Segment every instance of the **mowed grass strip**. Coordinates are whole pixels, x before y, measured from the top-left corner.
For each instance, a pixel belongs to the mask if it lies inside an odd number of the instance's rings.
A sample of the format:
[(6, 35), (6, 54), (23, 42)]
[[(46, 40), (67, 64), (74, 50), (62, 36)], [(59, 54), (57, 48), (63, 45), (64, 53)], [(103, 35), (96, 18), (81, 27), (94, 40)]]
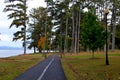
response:
[(0, 58), (0, 80), (14, 80), (15, 77), (22, 73), (26, 70), (40, 62), (42, 59), (43, 61), (42, 55), (40, 54), (30, 54), (28, 55), (24, 55), (12, 57), (6, 58)]
[(64, 58), (63, 56), (62, 62), (63, 68), (67, 78), (67, 80), (120, 80), (120, 53), (113, 52), (115, 53), (109, 52), (109, 59), (110, 65), (106, 66), (108, 65), (105, 65), (105, 53), (102, 53), (104, 52), (97, 54), (99, 53), (95, 53), (95, 58), (93, 59), (91, 58), (91, 54), (89, 53), (81, 52), (80, 54), (76, 55), (71, 55), (67, 54)]

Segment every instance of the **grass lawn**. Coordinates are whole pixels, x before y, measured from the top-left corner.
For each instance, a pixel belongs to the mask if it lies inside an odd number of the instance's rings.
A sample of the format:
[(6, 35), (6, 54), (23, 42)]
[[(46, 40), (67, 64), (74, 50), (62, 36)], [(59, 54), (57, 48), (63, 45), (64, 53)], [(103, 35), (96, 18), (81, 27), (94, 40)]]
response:
[(26, 70), (34, 65), (35, 65), (42, 60), (43, 60), (42, 55), (40, 54), (31, 54), (27, 55), (24, 55), (12, 57), (6, 58), (0, 58), (0, 80), (14, 80), (15, 77), (22, 73)]
[(110, 65), (106, 66), (105, 63), (105, 53), (96, 53), (95, 55), (95, 59), (91, 59), (91, 54), (89, 53), (81, 52), (81, 53), (77, 55), (72, 55), (68, 54), (67, 53), (65, 57), (63, 57), (62, 62), (63, 68), (65, 72), (67, 79), (68, 80), (120, 80), (120, 51), (115, 51), (117, 52), (109, 52), (109, 59)]

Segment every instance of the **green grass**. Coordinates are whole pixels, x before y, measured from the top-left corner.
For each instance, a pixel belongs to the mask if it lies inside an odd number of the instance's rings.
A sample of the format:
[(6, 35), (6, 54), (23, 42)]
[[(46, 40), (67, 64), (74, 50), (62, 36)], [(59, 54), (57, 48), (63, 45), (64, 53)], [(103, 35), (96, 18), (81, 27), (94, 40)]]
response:
[(82, 53), (78, 55), (66, 55), (62, 60), (62, 62), (63, 68), (67, 77), (67, 80), (120, 80), (120, 53), (111, 53), (110, 51), (109, 58), (110, 65), (106, 66), (105, 63), (105, 54), (103, 53), (99, 54), (101, 53), (97, 54), (96, 52), (95, 57), (95, 59), (91, 59), (91, 54), (87, 53), (86, 55), (86, 53)]
[(0, 80), (14, 80), (15, 77), (22, 73), (26, 70), (34, 65), (35, 65), (42, 60), (43, 60), (42, 55), (40, 54), (32, 54), (28, 55), (24, 55), (12, 57), (6, 58), (0, 58)]

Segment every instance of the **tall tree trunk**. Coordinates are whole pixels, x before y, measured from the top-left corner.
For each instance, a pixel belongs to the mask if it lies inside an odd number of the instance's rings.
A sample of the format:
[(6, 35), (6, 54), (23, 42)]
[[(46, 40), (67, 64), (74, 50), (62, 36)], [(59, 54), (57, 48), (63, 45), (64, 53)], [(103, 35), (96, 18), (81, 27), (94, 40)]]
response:
[(113, 16), (112, 20), (113, 18), (112, 22), (113, 20), (112, 24), (113, 22), (112, 35), (112, 51), (114, 51), (115, 47), (115, 38), (116, 26), (116, 9), (115, 0), (114, 2), (113, 7), (112, 18)]
[[(36, 41), (35, 43), (36, 37), (34, 40), (34, 53), (36, 53), (36, 45), (35, 47), (36, 43)], [(34, 28), (35, 26), (35, 17), (33, 23), (34, 21)], [(34, 16), (35, 14), (35, 8), (34, 10)], [(34, 30), (35, 32), (35, 29)]]
[(72, 0), (72, 5), (73, 3), (72, 10), (73, 8), (72, 15), (72, 39), (71, 48), (71, 52), (74, 52), (74, 46), (75, 48), (74, 43), (74, 38), (75, 28), (74, 27), (75, 25), (74, 20), (75, 22), (74, 17), (74, 0)]
[(61, 22), (60, 31), (60, 38), (61, 36), (60, 40), (61, 38), (60, 43), (60, 47), (61, 57), (62, 55), (62, 51), (63, 53), (62, 46), (62, 20), (61, 18)]
[(45, 58), (47, 58), (46, 51), (46, 40), (47, 42), (46, 38), (47, 38), (46, 34), (47, 22), (47, 11), (48, 5), (47, 3), (46, 12), (46, 17), (45, 30), (45, 34), (43, 35), (45, 35), (44, 39), (45, 37), (44, 42), (44, 53), (43, 54)]
[(49, 49), (50, 53), (52, 49), (51, 50), (51, 46), (52, 36), (52, 27), (50, 25), (50, 45), (49, 43), (50, 47)]
[(24, 28), (24, 54), (26, 54), (26, 25)]
[[(24, 54), (26, 54), (26, 20), (25, 20), (24, 21)], [(26, 0), (24, 0), (24, 3), (25, 7), (26, 7)], [(26, 19), (26, 17), (28, 16), (24, 15), (24, 18)], [(25, 13), (26, 14), (26, 8), (25, 10), (24, 14)]]
[(66, 19), (66, 28), (65, 39), (64, 52), (65, 54), (67, 52), (68, 44), (67, 45), (68, 40), (67, 42), (68, 38), (67, 39), (68, 31), (68, 16)]
[(92, 59), (94, 59), (94, 50), (92, 50)]
[[(61, 14), (61, 18), (60, 27), (60, 57), (62, 58), (63, 51), (62, 44), (63, 38), (62, 40), (62, 35), (63, 31), (62, 30), (62, 26), (63, 22), (62, 21), (62, 16)], [(62, 15), (62, 11), (61, 9), (61, 13)]]
[(34, 53), (36, 53), (36, 47), (34, 45)]
[(78, 42), (77, 47), (77, 53), (79, 53), (80, 49), (79, 51), (80, 47), (80, 44), (79, 46), (80, 43), (79, 44), (80, 39), (80, 27), (81, 15), (81, 3), (79, 7), (78, 18), (79, 16), (78, 21), (78, 39), (77, 44)]
[(79, 12), (77, 10), (76, 15), (76, 21), (75, 34), (75, 48), (74, 52), (77, 53), (77, 48), (78, 46), (77, 45), (79, 44), (78, 40), (79, 42), (78, 37), (78, 31), (79, 27), (78, 29), (79, 21), (78, 23), (79, 19), (78, 21), (79, 16)]

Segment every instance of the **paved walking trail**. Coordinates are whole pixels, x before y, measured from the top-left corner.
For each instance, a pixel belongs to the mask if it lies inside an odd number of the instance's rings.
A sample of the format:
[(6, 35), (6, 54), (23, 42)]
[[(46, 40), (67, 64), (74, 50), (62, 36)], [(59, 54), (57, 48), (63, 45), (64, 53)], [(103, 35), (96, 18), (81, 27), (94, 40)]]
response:
[(14, 79), (15, 80), (66, 80), (66, 78), (64, 72), (62, 68), (60, 59), (58, 55), (53, 55), (49, 57), (33, 67), (29, 69), (25, 72)]

